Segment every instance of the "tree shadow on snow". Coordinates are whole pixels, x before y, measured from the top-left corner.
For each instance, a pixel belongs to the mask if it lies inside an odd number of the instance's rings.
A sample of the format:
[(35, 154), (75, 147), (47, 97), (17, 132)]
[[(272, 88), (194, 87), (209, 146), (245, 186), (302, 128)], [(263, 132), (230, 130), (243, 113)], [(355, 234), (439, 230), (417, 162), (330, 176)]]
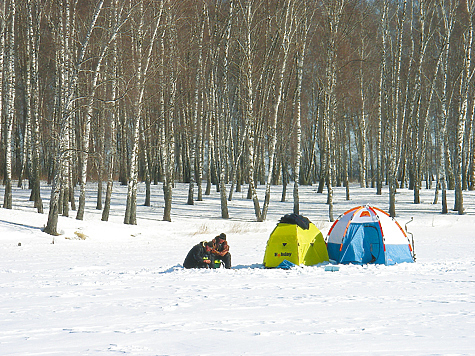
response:
[(10, 221), (0, 220), (0, 223), (8, 224), (10, 225), (17, 226), (23, 228), (30, 229), (41, 230), (43, 229), (37, 226), (33, 226), (25, 224), (12, 222)]

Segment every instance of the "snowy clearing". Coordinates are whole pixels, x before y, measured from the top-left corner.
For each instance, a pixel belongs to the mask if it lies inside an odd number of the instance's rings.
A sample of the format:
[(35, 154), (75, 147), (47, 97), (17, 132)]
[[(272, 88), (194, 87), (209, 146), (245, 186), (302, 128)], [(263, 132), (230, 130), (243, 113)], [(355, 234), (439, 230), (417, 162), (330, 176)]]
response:
[[(466, 214), (461, 216), (451, 211), (446, 215), (439, 214), (440, 205), (433, 205), (434, 190), (421, 190), (422, 204), (412, 204), (412, 191), (401, 189), (397, 196), (397, 219), (403, 227), (413, 217), (407, 229), (414, 234), (417, 263), (394, 265), (341, 266), (338, 272), (325, 271), (324, 265), (283, 270), (261, 268), (266, 242), (281, 215), (292, 212), (291, 190), (287, 195), (287, 202), (281, 203), (281, 187), (274, 187), (267, 222), (255, 223), (252, 205), (244, 193), (236, 193), (229, 204), (230, 220), (220, 219), (219, 193), (214, 192), (193, 206), (186, 205), (187, 185), (179, 184), (175, 188), (171, 223), (162, 221), (163, 201), (161, 185), (152, 186), (152, 207), (138, 206), (138, 224), (134, 226), (123, 225), (126, 187), (115, 185), (110, 222), (100, 222), (101, 212), (95, 209), (95, 185), (91, 183), (84, 221), (77, 221), (73, 210), (68, 218), (60, 217), (59, 225), (62, 235), (53, 238), (40, 230), (47, 222), (47, 214), (37, 214), (28, 198), (29, 190), (14, 189), (13, 210), (0, 209), (0, 355), (270, 355), (475, 355), (475, 232), (475, 192), (464, 192)], [(221, 232), (227, 233), (233, 264), (232, 270), (184, 270), (181, 265), (189, 249), (198, 242), (211, 239)], [(301, 214), (306, 216), (326, 235), (331, 225), (327, 217), (326, 194), (317, 194), (314, 187), (300, 187)], [(351, 187), (351, 201), (345, 201), (344, 188), (335, 188), (335, 217), (352, 207), (367, 203), (388, 210), (387, 186), (382, 196), (377, 196), (374, 189), (361, 189), (355, 185)], [(41, 194), (47, 211), (50, 188), (45, 186)], [(138, 204), (144, 202), (144, 186), (140, 184)], [(453, 206), (453, 191), (449, 195), (449, 206)]]

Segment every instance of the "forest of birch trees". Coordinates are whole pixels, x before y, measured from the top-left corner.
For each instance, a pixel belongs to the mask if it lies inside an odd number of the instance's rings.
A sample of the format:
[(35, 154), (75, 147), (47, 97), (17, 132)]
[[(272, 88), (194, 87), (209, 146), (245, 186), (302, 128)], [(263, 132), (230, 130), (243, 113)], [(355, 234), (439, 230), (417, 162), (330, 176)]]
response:
[[(157, 183), (163, 187), (163, 215), (156, 218), (171, 221), (174, 183), (188, 184), (188, 204), (195, 205), (215, 189), (221, 196), (221, 217), (229, 218), (228, 205), (234, 193), (243, 191), (251, 201), (257, 221), (265, 221), (272, 193), (281, 195), (282, 199), (293, 199), (294, 212), (299, 214), (299, 185), (316, 185), (316, 194), (327, 194), (328, 218), (333, 221), (333, 187), (346, 186), (346, 199), (350, 199), (350, 182), (356, 182), (377, 194), (389, 189), (388, 211), (396, 217), (396, 189), (408, 188), (414, 191), (414, 204), (418, 204), (421, 189), (432, 188), (441, 212), (464, 212), (463, 191), (475, 189), (474, 48), (475, 0), (0, 0), (0, 60), (1, 76), (0, 175), (3, 179), (3, 208), (12, 209), (13, 184), (31, 191), (30, 200), (39, 213), (48, 211), (46, 233), (57, 234), (58, 215), (84, 217), (87, 181), (97, 183), (97, 209), (102, 210), (102, 220), (108, 221), (114, 184), (127, 185), (124, 224), (137, 224), (136, 205), (151, 205), (150, 186)], [(52, 187), (47, 208), (40, 194), (40, 183)], [(137, 201), (138, 182), (145, 182), (146, 201)], [(454, 194), (455, 206), (447, 206), (447, 194)], [(260, 185), (266, 193), (262, 196), (256, 194)]]

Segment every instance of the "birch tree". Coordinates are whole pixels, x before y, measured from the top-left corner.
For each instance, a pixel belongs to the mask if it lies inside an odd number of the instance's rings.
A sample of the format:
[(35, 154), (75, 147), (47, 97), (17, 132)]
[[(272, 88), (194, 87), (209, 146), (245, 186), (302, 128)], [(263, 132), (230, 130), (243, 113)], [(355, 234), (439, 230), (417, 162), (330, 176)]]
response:
[(241, 185), (237, 182), (238, 178), (238, 173), (240, 168), (239, 164), (241, 160), (243, 152), (244, 144), (242, 133), (245, 130), (244, 125), (239, 125), (238, 120), (234, 118), (231, 121), (231, 117), (232, 106), (231, 101), (233, 95), (231, 91), (229, 80), (230, 72), (229, 67), (229, 63), (232, 57), (229, 53), (229, 51), (231, 44), (231, 31), (234, 19), (234, 1), (230, 0), (229, 5), (228, 22), (227, 22), (225, 42), (225, 64), (223, 67), (223, 75), (225, 95), (225, 112), (227, 116), (226, 121), (230, 126), (231, 146), (232, 158), (231, 185), (229, 191), (228, 201), (232, 200), (234, 190), (239, 191)]
[(230, 91), (228, 79), (229, 71), (229, 52), (231, 37), (231, 33), (233, 21), (233, 1), (229, 0), (229, 7), (228, 20), (226, 24), (224, 41), (223, 67), (222, 82), (223, 82), (222, 89), (224, 93), (224, 97), (222, 99), (222, 106), (220, 116), (219, 134), (218, 136), (221, 140), (219, 145), (220, 149), (221, 162), (220, 177), (220, 186), (221, 210), (221, 216), (224, 220), (229, 218), (229, 214), (227, 202), (226, 185), (225, 186), (226, 172), (225, 166), (223, 159), (226, 155), (226, 141), (225, 137), (227, 136), (225, 128), (229, 122), (230, 110)]
[[(200, 122), (202, 114), (200, 111), (200, 86), (202, 82), (203, 62), (203, 43), (205, 24), (206, 5), (204, 1), (202, 11), (197, 11), (199, 19), (198, 50), (198, 57), (196, 69), (195, 79), (193, 111), (190, 130), (190, 178), (187, 205), (194, 205), (194, 189), (197, 173), (195, 169), (201, 158), (196, 156), (201, 154), (200, 147), (197, 147), (201, 139), (201, 124)], [(201, 184), (198, 184), (199, 196), (201, 191)]]
[(161, 76), (165, 82), (163, 71), (165, 66), (164, 59), (168, 58), (170, 65), (168, 78), (169, 88), (168, 92), (169, 98), (167, 111), (165, 110), (164, 95), (165, 87), (161, 87), (161, 108), (163, 119), (161, 141), (161, 145), (163, 174), (164, 209), (163, 218), (164, 221), (171, 221), (172, 196), (172, 192), (174, 180), (175, 146), (175, 125), (174, 121), (176, 109), (175, 109), (177, 86), (177, 64), (174, 55), (177, 49), (177, 33), (175, 25), (175, 14), (169, 2), (167, 4), (167, 25), (166, 29), (168, 36), (167, 56), (165, 58), (165, 44), (164, 40), (165, 30), (163, 33), (161, 41)]
[(415, 125), (415, 129), (413, 146), (414, 156), (414, 204), (420, 204), (420, 192), (422, 176), (422, 155), (420, 149), (422, 143), (425, 130), (425, 120), (426, 118), (421, 111), (421, 106), (422, 74), (424, 58), (428, 47), (426, 31), (426, 22), (427, 2), (423, 0), (419, 2), (419, 7), (418, 16), (420, 29), (419, 33), (420, 43), (416, 73), (414, 93), (412, 113)]
[(366, 135), (367, 117), (366, 104), (366, 87), (364, 79), (364, 70), (363, 65), (365, 58), (365, 52), (367, 47), (365, 39), (363, 32), (360, 36), (361, 40), (361, 44), (358, 50), (360, 59), (359, 73), (360, 85), (361, 109), (360, 113), (357, 117), (357, 127), (359, 146), (359, 173), (360, 186), (361, 188), (366, 187), (366, 179), (367, 181), (366, 172)]
[(1, 140), (2, 136), (3, 128), (4, 104), (5, 102), (4, 93), (5, 95), (4, 88), (5, 72), (4, 68), (6, 52), (5, 49), (5, 43), (6, 21), (6, 1), (3, 1), (0, 5), (0, 70), (1, 68), (0, 75), (0, 151), (2, 148), (2, 144)]
[[(29, 66), (29, 60), (31, 57), (31, 51), (29, 43), (29, 39), (27, 39), (24, 51), (28, 60), (25, 61), (24, 78), (25, 85), (24, 86), (24, 92), (26, 97), (24, 99), (24, 112), (23, 131), (21, 134), (21, 129), (16, 131), (20, 131), (20, 141), (18, 151), (20, 151), (20, 160), (21, 160), (19, 169), (17, 187), (22, 189), (24, 176), (32, 176), (30, 171), (32, 154), (31, 147), (32, 147), (31, 116), (32, 112), (31, 103), (31, 88), (30, 84), (31, 80), (31, 72)], [(25, 16), (29, 14), (25, 14), (25, 10), (28, 11), (28, 2), (19, 8), (19, 16)], [(19, 57), (21, 57), (23, 51), (19, 50)], [(28, 32), (28, 26), (26, 26), (26, 32)], [(29, 187), (31, 187), (31, 181), (29, 181)]]
[(136, 225), (136, 199), (138, 179), (138, 163), (140, 124), (142, 118), (144, 106), (145, 86), (147, 76), (152, 56), (152, 50), (159, 30), (163, 9), (163, 2), (160, 2), (159, 9), (153, 27), (150, 29), (153, 31), (150, 40), (148, 50), (144, 54), (144, 21), (145, 17), (144, 2), (140, 0), (139, 9), (139, 19), (138, 27), (133, 39), (136, 46), (136, 61), (137, 65), (136, 72), (136, 84), (137, 92), (134, 104), (134, 114), (131, 155), (130, 160), (130, 168), (128, 184), (126, 210), (124, 220), (124, 224)]
[(327, 186), (327, 202), (329, 209), (328, 214), (330, 222), (334, 221), (333, 208), (333, 183), (334, 169), (333, 143), (335, 136), (335, 124), (337, 108), (336, 95), (337, 71), (337, 52), (336, 43), (339, 32), (339, 27), (343, 9), (345, 5), (345, 0), (339, 0), (337, 1), (331, 1), (325, 4), (325, 14), (327, 18), (328, 34), (328, 38), (326, 56), (325, 83), (325, 106), (323, 116), (323, 122), (325, 138), (325, 153), (326, 157), (325, 166), (325, 178)]
[(3, 72), (4, 72), (5, 92), (4, 100), (5, 128), (5, 178), (4, 176), (5, 187), (4, 202), (3, 207), (7, 209), (12, 209), (12, 139), (13, 127), (15, 116), (15, 82), (16, 84), (15, 67), (16, 54), (15, 47), (15, 31), (16, 9), (16, 4), (15, 0), (11, 0), (6, 6), (5, 15), (9, 14), (6, 19), (5, 44), (5, 58)]
[[(119, 75), (118, 70), (118, 40), (116, 35), (112, 41), (112, 50), (110, 62), (110, 71), (107, 73), (110, 77), (110, 87), (111, 95), (108, 113), (109, 114), (110, 132), (109, 138), (107, 145), (109, 154), (108, 159), (106, 193), (101, 221), (108, 221), (110, 212), (112, 194), (114, 173), (114, 164), (117, 152), (117, 141), (116, 137), (117, 133), (117, 127), (119, 107), (118, 102), (118, 79)], [(113, 0), (111, 15), (109, 21), (110, 27), (117, 26), (119, 19), (118, 0)]]
[(255, 213), (257, 221), (261, 221), (261, 212), (254, 177), (255, 172), (254, 151), (255, 133), (254, 98), (253, 85), (254, 87), (252, 64), (253, 60), (252, 41), (252, 29), (253, 21), (252, 0), (243, 0), (240, 5), (242, 14), (244, 30), (243, 33), (245, 37), (243, 42), (244, 60), (243, 66), (244, 64), (245, 92), (245, 106), (244, 110), (245, 114), (245, 124), (246, 130), (245, 134), (248, 154), (248, 175), (249, 189), (252, 199)]
[(388, 0), (383, 0), (383, 8), (381, 14), (381, 30), (382, 50), (380, 68), (379, 98), (378, 103), (378, 112), (376, 136), (376, 145), (375, 143), (376, 151), (376, 177), (377, 195), (382, 195), (382, 147), (381, 149), (382, 142), (381, 138), (382, 132), (382, 122), (387, 120), (389, 110), (388, 109), (388, 83), (387, 85), (388, 77), (388, 39), (389, 35), (388, 22)]
[(439, 176), (438, 178), (442, 193), (442, 213), (445, 214), (448, 212), (447, 207), (447, 192), (446, 169), (446, 141), (449, 101), (449, 58), (451, 46), (451, 38), (455, 23), (454, 13), (455, 11), (455, 7), (452, 0), (439, 0), (439, 5), (442, 16), (442, 20), (444, 33), (442, 34), (443, 48), (442, 67), (443, 77), (441, 99), (441, 108), (442, 112), (439, 122), (438, 138), (439, 146), (439, 163), (438, 167), (439, 171)]
[(398, 21), (397, 46), (395, 67), (396, 71), (394, 75), (395, 79), (393, 92), (394, 94), (394, 99), (392, 105), (393, 112), (389, 116), (388, 120), (389, 126), (387, 131), (389, 134), (388, 142), (389, 141), (388, 169), (389, 191), (389, 213), (391, 217), (396, 217), (396, 200), (397, 178), (397, 164), (396, 164), (398, 157), (396, 156), (397, 148), (397, 143), (398, 121), (401, 112), (400, 108), (401, 86), (402, 46), (403, 41), (404, 25), (406, 18), (406, 13), (407, 1), (403, 0), (402, 7)]
[(302, 132), (301, 122), (302, 110), (302, 85), (303, 79), (304, 61), (306, 52), (307, 38), (309, 29), (307, 9), (307, 5), (305, 2), (302, 16), (302, 20), (298, 30), (298, 34), (296, 54), (296, 113), (295, 126), (296, 148), (294, 168), (294, 174), (293, 178), (294, 182), (293, 193), (293, 213), (300, 214), (299, 193), (301, 159), (302, 150), (301, 148)]
[(27, 0), (27, 15), (28, 21), (27, 32), (28, 36), (27, 45), (27, 54), (30, 59), (28, 69), (27, 93), (29, 102), (29, 117), (32, 136), (31, 141), (31, 175), (30, 179), (32, 183), (30, 200), (34, 201), (34, 205), (39, 213), (43, 213), (43, 205), (40, 190), (40, 134), (39, 111), (39, 61), (38, 61), (40, 37), (40, 22), (42, 9), (39, 1), (35, 0)]
[(462, 184), (463, 176), (463, 160), (462, 160), (466, 127), (466, 123), (470, 118), (470, 112), (468, 108), (469, 94), (469, 90), (473, 73), (472, 53), (474, 41), (474, 23), (475, 5), (473, 0), (467, 0), (465, 3), (465, 10), (469, 18), (469, 22), (467, 32), (463, 35), (464, 43), (464, 52), (460, 87), (459, 92), (459, 111), (457, 123), (456, 138), (455, 161), (455, 178), (456, 182), (455, 189), (455, 209), (460, 215), (464, 213), (463, 194), (463, 188)]

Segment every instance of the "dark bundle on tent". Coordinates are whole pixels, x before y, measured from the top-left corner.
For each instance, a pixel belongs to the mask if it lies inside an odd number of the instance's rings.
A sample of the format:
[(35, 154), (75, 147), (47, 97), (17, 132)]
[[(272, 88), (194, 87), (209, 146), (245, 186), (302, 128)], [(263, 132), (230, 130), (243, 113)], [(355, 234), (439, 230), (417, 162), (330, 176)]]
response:
[(285, 215), (280, 219), (279, 223), (295, 224), (305, 230), (308, 230), (310, 222), (308, 218), (304, 217), (304, 216), (293, 213), (290, 213)]

